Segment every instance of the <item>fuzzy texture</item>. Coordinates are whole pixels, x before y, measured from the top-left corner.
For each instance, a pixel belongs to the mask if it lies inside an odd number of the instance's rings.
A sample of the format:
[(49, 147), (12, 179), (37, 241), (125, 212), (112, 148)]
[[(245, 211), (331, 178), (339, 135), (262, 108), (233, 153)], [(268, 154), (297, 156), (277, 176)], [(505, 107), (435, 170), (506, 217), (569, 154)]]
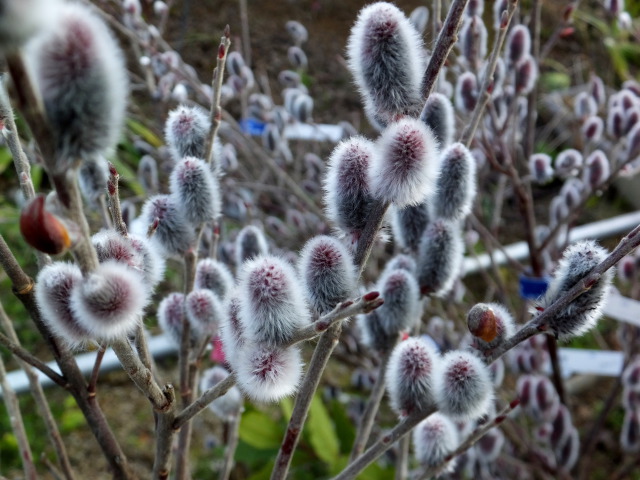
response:
[(420, 35), (424, 34), (429, 18), (430, 13), (427, 7), (423, 6), (418, 6), (410, 13), (409, 20)]
[(391, 406), (395, 413), (401, 417), (416, 412), (425, 412), (434, 405), (435, 401), (433, 394), (433, 374), (438, 357), (432, 347), (421, 338), (409, 338), (396, 346), (391, 354), (386, 373), (387, 390)]
[(138, 164), (137, 175), (138, 181), (149, 195), (157, 194), (159, 190), (159, 182), (157, 162), (151, 155), (143, 155)]
[(64, 162), (57, 164), (61, 170), (70, 162), (91, 158), (111, 150), (118, 141), (124, 119), (128, 89), (127, 71), (120, 47), (104, 23), (88, 7), (75, 3), (61, 3), (55, 11), (55, 15), (47, 21), (52, 25), (29, 43), (25, 51), (25, 57), (32, 71), (36, 85), (41, 94), (47, 117), (55, 139), (57, 159)]
[(205, 289), (198, 289), (190, 292), (186, 298), (185, 309), (187, 318), (192, 328), (199, 334), (203, 336), (210, 336), (216, 333), (220, 321), (223, 315), (223, 308), (216, 294), (209, 290)]
[(426, 124), (431, 130), (441, 149), (446, 148), (452, 142), (455, 126), (455, 114), (450, 100), (444, 95), (434, 91), (428, 98), (420, 116), (420, 120)]
[(595, 143), (599, 142), (602, 136), (604, 129), (604, 121), (598, 116), (591, 116), (586, 119), (582, 125), (581, 132), (585, 140), (589, 142)]
[(497, 303), (479, 303), (470, 309), (467, 315), (467, 325), (474, 338), (474, 346), (482, 351), (492, 350), (501, 344), (515, 333), (515, 323), (513, 317), (505, 307)]
[(396, 242), (400, 247), (413, 253), (417, 253), (421, 240), (423, 234), (428, 224), (430, 219), (428, 203), (424, 202), (417, 205), (408, 206), (403, 208), (392, 207), (390, 214), (391, 218), (391, 225), (394, 238)]
[(458, 76), (454, 94), (454, 102), (456, 107), (460, 112), (468, 114), (474, 110), (478, 97), (478, 84), (476, 76), (471, 72), (465, 72)]
[(441, 412), (456, 419), (465, 420), (474, 420), (489, 412), (493, 397), (493, 389), (488, 367), (476, 356), (472, 353), (458, 350), (448, 352), (442, 359), (441, 367), (434, 377), (434, 389), (437, 406)]
[(463, 243), (458, 224), (442, 219), (437, 219), (428, 225), (421, 242), (417, 264), (417, 276), (422, 294), (433, 294), (437, 296), (442, 296), (449, 292), (460, 271), (463, 255)]
[(149, 299), (149, 290), (144, 287), (142, 276), (129, 267), (113, 260), (109, 260), (103, 263), (72, 291), (70, 303), (74, 316), (93, 338), (108, 340), (124, 338), (136, 328), (140, 321), (145, 307)]
[(535, 153), (529, 159), (529, 171), (536, 183), (541, 184), (545, 184), (553, 179), (554, 171), (551, 165), (551, 157), (544, 153)]
[(485, 25), (481, 17), (477, 16), (471, 16), (464, 20), (460, 30), (458, 42), (460, 50), (468, 65), (474, 67), (478, 65), (480, 61), (484, 60), (487, 54), (487, 43), (488, 33)]
[(536, 61), (531, 55), (527, 54), (516, 64), (516, 71), (515, 88), (517, 93), (521, 95), (526, 95), (530, 93), (535, 85), (538, 78), (538, 67)]
[(148, 199), (143, 206), (141, 214), (132, 227), (133, 233), (142, 236), (146, 236), (147, 230), (157, 217), (159, 221), (158, 226), (152, 237), (152, 242), (158, 245), (161, 249), (163, 256), (182, 256), (195, 242), (195, 232), (193, 228), (185, 219), (182, 210), (173, 197), (168, 195), (157, 195)]
[(184, 319), (184, 301), (185, 297), (183, 293), (174, 292), (166, 296), (160, 303), (157, 310), (157, 315), (158, 323), (164, 333), (170, 337), (176, 346), (180, 346)]
[(368, 171), (373, 160), (377, 156), (375, 144), (365, 138), (356, 136), (339, 143), (334, 149), (329, 159), (327, 171), (323, 186), (325, 194), (324, 198), (327, 215), (338, 227), (346, 232), (361, 231), (366, 224), (373, 200), (368, 180)]
[(526, 55), (530, 53), (531, 45), (531, 36), (528, 27), (524, 25), (516, 25), (511, 30), (507, 39), (507, 59), (514, 65), (521, 61)]
[(236, 267), (242, 266), (245, 261), (251, 260), (260, 256), (264, 256), (268, 254), (268, 245), (263, 232), (260, 228), (252, 225), (247, 225), (241, 229), (235, 241), (235, 247)]
[(138, 254), (141, 260), (141, 267), (145, 280), (152, 289), (164, 278), (166, 264), (164, 259), (158, 251), (145, 236), (141, 236), (134, 234), (129, 234), (128, 239), (129, 243), (134, 251)]
[(469, 150), (462, 143), (454, 143), (443, 152), (439, 173), (436, 184), (436, 190), (433, 199), (433, 207), (435, 216), (450, 220), (462, 220), (470, 213), (476, 196), (476, 162)]
[(78, 171), (78, 184), (83, 196), (93, 208), (98, 208), (98, 201), (101, 196), (106, 195), (107, 183), (109, 175), (107, 160), (102, 155), (95, 158), (85, 159)]
[(110, 260), (114, 260), (127, 266), (135, 270), (142, 271), (142, 259), (134, 249), (128, 239), (124, 237), (114, 230), (110, 229), (106, 230), (102, 230), (92, 236), (91, 239), (93, 246), (96, 251), (99, 261), (103, 263)]
[(170, 177), (169, 187), (174, 201), (180, 208), (181, 212), (188, 221), (195, 226), (202, 223), (215, 220), (220, 214), (221, 207), (220, 188), (216, 179), (213, 174), (209, 165), (202, 160), (194, 157), (184, 157), (174, 168)]
[(181, 105), (169, 113), (165, 126), (165, 139), (174, 161), (178, 162), (185, 157), (194, 157), (200, 159), (205, 160), (207, 139), (211, 126), (208, 113), (199, 106), (191, 106)]
[(390, 123), (397, 115), (406, 114), (417, 115), (416, 106), (421, 104), (420, 88), (425, 65), (422, 41), (418, 33), (412, 24), (396, 6), (387, 2), (378, 2), (367, 6), (361, 10), (349, 36), (347, 47), (348, 64), (365, 104), (367, 104), (373, 117), (383, 124)]
[[(441, 413), (437, 412), (432, 414), (418, 424), (412, 432), (414, 448), (414, 454), (419, 463), (426, 468), (434, 467), (438, 465), (458, 446), (460, 442), (458, 429), (452, 420)], [(453, 471), (455, 467), (457, 459), (455, 458), (447, 463), (445, 470), (441, 473), (449, 473)]]
[(416, 264), (415, 260), (411, 256), (404, 254), (397, 254), (386, 262), (382, 275), (384, 275), (388, 272), (399, 269), (404, 270), (414, 275), (416, 271)]
[(240, 311), (239, 315), (240, 321), (250, 340), (263, 343), (272, 347), (281, 346), (291, 339), (296, 330), (308, 324), (310, 319), (300, 282), (293, 267), (285, 261), (273, 256), (262, 256), (244, 263), (243, 268), (239, 276)]
[(356, 287), (356, 274), (352, 256), (345, 246), (335, 238), (323, 235), (314, 237), (306, 243), (300, 254), (298, 264), (298, 270), (306, 296), (314, 310), (321, 315), (330, 311), (339, 303), (346, 300), (352, 296)]
[(205, 258), (198, 261), (195, 278), (194, 289), (208, 289), (217, 295), (219, 299), (224, 299), (227, 294), (234, 287), (234, 279), (232, 273), (226, 265), (219, 261), (209, 258)]
[(583, 157), (580, 151), (573, 149), (566, 149), (559, 153), (556, 158), (554, 164), (556, 174), (562, 178), (567, 178), (571, 176), (575, 176), (577, 174), (583, 163)]
[(239, 292), (236, 287), (226, 298), (223, 305), (223, 315), (220, 324), (220, 338), (222, 343), (226, 361), (233, 370), (237, 370), (238, 353), (246, 343), (246, 337), (244, 328), (239, 318), (241, 300), (240, 302)]
[(420, 121), (412, 118), (405, 118), (387, 127), (379, 138), (377, 145), (380, 153), (372, 159), (370, 173), (370, 181), (371, 191), (374, 197), (384, 202), (392, 203), (400, 208), (421, 203), (432, 192), (436, 174), (438, 153), (437, 142), (429, 127)]
[[(219, 418), (224, 421), (228, 421), (232, 418), (241, 413), (242, 409), (242, 397), (238, 387), (233, 386), (223, 395), (215, 399), (207, 407)], [(200, 389), (202, 393), (218, 384), (220, 382), (228, 377), (229, 372), (221, 366), (215, 366), (202, 372), (202, 377), (200, 383)]]
[[(559, 340), (563, 341), (578, 336), (582, 335), (595, 326), (597, 320), (601, 315), (601, 310), (607, 295), (612, 278), (612, 270), (607, 270), (591, 288), (580, 295), (548, 321), (549, 326)], [(607, 257), (608, 252), (594, 241), (587, 240), (576, 242), (565, 250), (546, 293), (538, 306), (544, 309), (551, 305), (562, 295), (573, 287), (595, 267)]]
[(0, 52), (4, 53), (20, 47), (24, 44), (31, 38), (47, 27), (55, 14), (55, 9), (59, 7), (60, 2), (56, 0), (2, 0), (0, 3)]
[(275, 402), (294, 393), (297, 389), (302, 373), (302, 364), (300, 351), (296, 346), (283, 349), (253, 344), (246, 344), (238, 353), (237, 368), (235, 372), (240, 390), (253, 401), (262, 403)]
[(35, 298), (43, 320), (47, 324), (52, 334), (74, 348), (91, 338), (89, 331), (75, 318), (70, 303), (71, 292), (83, 282), (82, 273), (77, 265), (60, 262), (56, 262), (44, 267), (39, 273), (36, 280)]

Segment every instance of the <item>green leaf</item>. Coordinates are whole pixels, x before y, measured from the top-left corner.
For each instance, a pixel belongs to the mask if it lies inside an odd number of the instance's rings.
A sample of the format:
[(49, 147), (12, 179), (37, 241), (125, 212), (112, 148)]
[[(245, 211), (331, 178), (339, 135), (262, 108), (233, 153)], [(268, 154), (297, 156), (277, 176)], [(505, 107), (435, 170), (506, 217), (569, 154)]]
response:
[(134, 134), (139, 135), (142, 139), (156, 148), (161, 146), (165, 143), (148, 128), (135, 120), (129, 118), (127, 121), (127, 126)]
[(333, 420), (337, 436), (340, 440), (340, 450), (342, 454), (349, 455), (354, 441), (356, 432), (355, 427), (348, 415), (345, 406), (337, 400), (332, 400), (328, 407), (330, 415)]
[(274, 468), (275, 460), (271, 460), (264, 467), (250, 476), (247, 480), (269, 480), (273, 469)]
[(307, 425), (310, 443), (318, 457), (328, 464), (334, 463), (339, 454), (340, 446), (338, 438), (336, 434), (335, 426), (324, 405), (319, 395), (315, 395), (312, 400)]
[(264, 413), (257, 411), (251, 411), (242, 415), (239, 433), (240, 438), (248, 444), (259, 449), (266, 449), (279, 448), (283, 434), (282, 428), (273, 420)]

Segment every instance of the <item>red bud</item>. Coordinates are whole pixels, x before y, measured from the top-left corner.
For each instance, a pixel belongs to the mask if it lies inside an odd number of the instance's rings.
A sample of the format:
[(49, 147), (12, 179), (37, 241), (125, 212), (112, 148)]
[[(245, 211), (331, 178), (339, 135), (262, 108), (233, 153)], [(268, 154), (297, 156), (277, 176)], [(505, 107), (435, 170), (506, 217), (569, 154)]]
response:
[(45, 210), (44, 206), (45, 202), (45, 195), (39, 195), (34, 199), (23, 209), (20, 219), (20, 229), (23, 236), (27, 243), (38, 251), (49, 254), (58, 254), (63, 252), (71, 246), (71, 239), (68, 231), (64, 224), (53, 214)]

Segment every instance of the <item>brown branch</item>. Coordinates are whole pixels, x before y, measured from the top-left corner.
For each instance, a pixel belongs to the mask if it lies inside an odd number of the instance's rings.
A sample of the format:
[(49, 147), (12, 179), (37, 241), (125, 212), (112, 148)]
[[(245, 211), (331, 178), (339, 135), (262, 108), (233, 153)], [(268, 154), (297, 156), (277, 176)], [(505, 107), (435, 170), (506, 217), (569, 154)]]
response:
[(207, 142), (206, 157), (206, 161), (213, 164), (216, 171), (217, 171), (220, 159), (213, 158), (215, 140), (222, 120), (221, 97), (221, 93), (227, 56), (231, 44), (229, 28), (227, 24), (219, 45), (215, 69), (213, 73), (212, 88), (213, 95), (210, 112), (211, 127)]

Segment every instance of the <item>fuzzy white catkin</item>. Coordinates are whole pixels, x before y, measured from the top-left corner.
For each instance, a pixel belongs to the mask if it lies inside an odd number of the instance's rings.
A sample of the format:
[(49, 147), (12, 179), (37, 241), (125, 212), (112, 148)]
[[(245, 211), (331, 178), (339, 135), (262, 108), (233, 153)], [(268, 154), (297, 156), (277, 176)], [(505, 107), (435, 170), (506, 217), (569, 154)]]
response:
[(235, 247), (236, 267), (241, 267), (244, 262), (268, 254), (268, 245), (264, 234), (261, 229), (253, 225), (247, 225), (241, 229), (235, 241)]
[(158, 323), (162, 330), (173, 342), (177, 346), (181, 345), (182, 330), (184, 314), (184, 293), (174, 292), (166, 296), (160, 303), (157, 310), (157, 315)]
[(307, 242), (300, 253), (298, 264), (298, 269), (307, 298), (316, 312), (321, 315), (330, 311), (339, 303), (346, 300), (352, 295), (356, 287), (356, 274), (352, 256), (343, 243), (332, 237), (324, 235), (314, 237)]
[(439, 359), (433, 347), (421, 338), (409, 338), (396, 346), (391, 354), (386, 372), (386, 383), (391, 406), (397, 415), (408, 415), (414, 412), (423, 412), (432, 407), (435, 402), (432, 383), (436, 364)]
[(325, 194), (324, 201), (328, 217), (341, 229), (347, 232), (362, 230), (366, 224), (373, 199), (368, 180), (368, 172), (374, 158), (377, 154), (375, 144), (364, 137), (355, 136), (339, 143), (332, 152), (329, 159), (323, 186)]
[(212, 291), (205, 289), (197, 289), (190, 292), (186, 298), (185, 309), (187, 318), (191, 326), (197, 334), (206, 337), (215, 334), (219, 324), (223, 315), (223, 309), (218, 298)]
[(226, 298), (223, 304), (223, 315), (220, 324), (220, 338), (222, 342), (226, 361), (231, 366), (233, 370), (237, 370), (238, 353), (246, 342), (246, 337), (244, 328), (239, 318), (240, 306), (240, 301), (238, 289), (234, 288)]
[(37, 277), (35, 289), (35, 298), (42, 318), (55, 336), (72, 346), (76, 346), (90, 339), (90, 334), (75, 317), (71, 309), (70, 298), (71, 293), (76, 286), (83, 282), (82, 273), (77, 265), (61, 262), (56, 262), (42, 268)]
[(437, 142), (431, 130), (420, 120), (405, 118), (388, 126), (377, 141), (379, 154), (373, 158), (370, 170), (370, 185), (373, 196), (382, 201), (401, 207), (418, 204), (424, 201), (432, 192), (437, 173), (438, 155)]
[(196, 268), (196, 272), (194, 286), (195, 289), (208, 289), (217, 295), (220, 300), (224, 299), (228, 292), (232, 291), (235, 281), (233, 275), (227, 266), (222, 262), (209, 258), (205, 258), (198, 261)]
[(206, 161), (206, 144), (210, 128), (210, 124), (209, 115), (201, 107), (181, 105), (169, 113), (165, 126), (165, 138), (173, 159), (177, 162), (186, 157), (195, 157)]
[(145, 288), (143, 279), (141, 275), (127, 266), (113, 260), (109, 260), (99, 265), (97, 269), (86, 277), (83, 282), (77, 285), (71, 293), (71, 306), (74, 316), (87, 331), (95, 338), (105, 340), (123, 338), (134, 330), (141, 320), (141, 316), (149, 298), (149, 290)]
[(402, 208), (392, 206), (390, 210), (390, 223), (392, 228), (393, 236), (397, 244), (402, 248), (413, 252), (417, 252), (421, 241), (422, 235), (428, 224), (430, 219), (428, 201), (417, 205), (409, 206)]
[(438, 176), (436, 182), (436, 189), (433, 198), (433, 208), (435, 216), (451, 220), (462, 220), (470, 213), (476, 196), (476, 162), (471, 153), (462, 143), (454, 143), (443, 152)]
[(123, 55), (118, 44), (102, 20), (87, 7), (77, 3), (58, 3), (48, 22), (49, 26), (29, 42), (25, 49), (25, 57), (42, 98), (48, 120), (56, 140), (56, 152), (60, 160), (71, 161), (93, 157), (110, 150), (117, 144), (124, 119), (128, 89), (127, 72)]
[(455, 114), (450, 100), (444, 95), (434, 91), (428, 98), (419, 119), (424, 122), (432, 131), (441, 149), (448, 147), (452, 140), (454, 134), (455, 124)]
[(493, 388), (488, 367), (476, 356), (472, 353), (458, 350), (445, 353), (439, 368), (434, 377), (434, 389), (437, 406), (441, 412), (456, 419), (467, 420), (477, 419), (488, 412), (493, 398)]
[[(596, 283), (589, 289), (576, 298), (549, 320), (549, 327), (560, 340), (566, 340), (583, 334), (594, 327), (601, 314), (601, 310), (607, 295), (612, 278), (613, 272), (609, 270), (602, 274)], [(595, 267), (607, 257), (608, 252), (594, 241), (586, 240), (571, 245), (565, 250), (546, 293), (539, 304), (543, 309), (548, 307), (583, 278)]]
[(142, 262), (142, 270), (145, 280), (152, 289), (164, 278), (166, 264), (164, 259), (159, 252), (146, 237), (133, 234), (129, 234), (128, 239), (134, 251), (136, 251), (141, 258)]
[(179, 206), (181, 212), (188, 221), (195, 226), (202, 223), (215, 220), (220, 214), (221, 207), (220, 188), (217, 180), (207, 163), (195, 157), (186, 157), (176, 164), (170, 176), (169, 187), (175, 204)]
[(299, 280), (293, 267), (288, 263), (274, 256), (261, 256), (249, 261), (245, 262), (239, 276), (239, 286), (240, 304), (239, 319), (250, 340), (263, 343), (272, 346), (281, 346), (291, 339), (296, 330), (310, 323), (310, 317)]
[(2, 0), (0, 3), (0, 52), (4, 53), (10, 51), (19, 47), (26, 43), (29, 39), (47, 27), (55, 14), (55, 10), (59, 7), (60, 2), (56, 0)]
[(300, 350), (296, 347), (281, 348), (255, 344), (247, 342), (237, 353), (238, 357), (235, 371), (238, 385), (242, 392), (252, 400), (258, 402), (275, 402), (294, 393), (299, 383), (302, 372), (302, 364)]
[[(219, 418), (225, 421), (229, 420), (241, 412), (242, 404), (242, 397), (239, 389), (234, 385), (223, 395), (215, 399), (207, 407)], [(230, 375), (227, 370), (219, 366), (215, 366), (202, 372), (202, 378), (200, 382), (200, 389), (202, 393), (213, 387)]]
[[(460, 441), (458, 429), (452, 420), (441, 413), (437, 412), (430, 415), (416, 426), (412, 433), (414, 448), (414, 454), (419, 463), (426, 468), (434, 467), (440, 464), (446, 457), (450, 453), (458, 446)], [(446, 469), (441, 473), (449, 473), (455, 468), (456, 460), (455, 458), (447, 464)]]
[(417, 114), (416, 106), (421, 105), (420, 87), (424, 70), (424, 52), (421, 38), (412, 24), (396, 6), (387, 2), (378, 2), (367, 6), (361, 10), (349, 36), (347, 47), (348, 64), (365, 103), (375, 122), (388, 123), (396, 114)]
[(422, 239), (419, 251), (417, 266), (417, 276), (422, 294), (433, 294), (440, 297), (450, 291), (460, 271), (464, 246), (457, 222), (452, 222), (442, 219), (437, 219), (428, 225)]

